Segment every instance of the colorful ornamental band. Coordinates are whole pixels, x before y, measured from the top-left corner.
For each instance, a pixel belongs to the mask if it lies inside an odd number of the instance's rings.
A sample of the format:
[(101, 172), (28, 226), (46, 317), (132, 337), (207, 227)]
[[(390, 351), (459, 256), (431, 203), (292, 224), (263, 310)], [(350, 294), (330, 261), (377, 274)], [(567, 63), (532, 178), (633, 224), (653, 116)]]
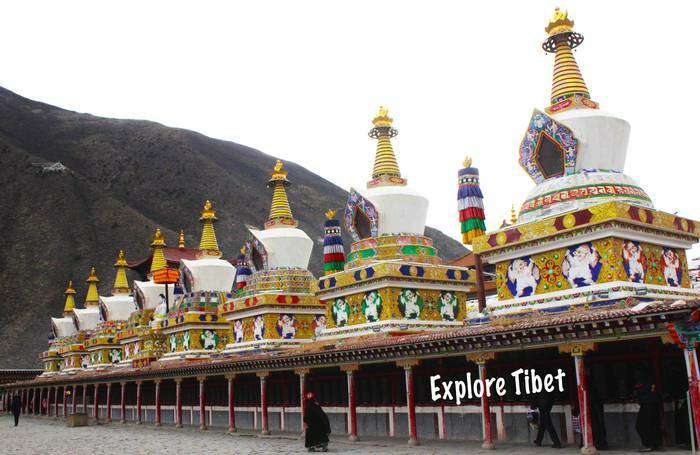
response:
[(462, 237), (463, 244), (471, 244), (474, 238), (478, 237), (484, 234), (486, 230), (485, 223), (485, 217), (483, 205), (483, 195), (479, 186), (479, 173), (478, 169), (471, 167), (472, 159), (467, 157), (464, 162), (465, 168), (459, 170), (458, 175), (458, 206)]
[(651, 201), (647, 194), (640, 188), (636, 186), (626, 184), (624, 185), (584, 185), (570, 188), (566, 188), (542, 195), (525, 201), (521, 207), (521, 214), (527, 213), (541, 209), (560, 202), (589, 199), (604, 197), (625, 197), (650, 203)]
[(240, 254), (237, 259), (236, 267), (235, 286), (235, 290), (238, 291), (244, 288), (247, 284), (248, 280), (252, 274), (246, 255), (246, 248), (245, 246), (241, 249)]
[(342, 271), (344, 270), (345, 260), (345, 255), (343, 241), (341, 236), (340, 223), (335, 217), (336, 212), (332, 210), (328, 210), (325, 214), (327, 218), (324, 225), (324, 274), (326, 275)]

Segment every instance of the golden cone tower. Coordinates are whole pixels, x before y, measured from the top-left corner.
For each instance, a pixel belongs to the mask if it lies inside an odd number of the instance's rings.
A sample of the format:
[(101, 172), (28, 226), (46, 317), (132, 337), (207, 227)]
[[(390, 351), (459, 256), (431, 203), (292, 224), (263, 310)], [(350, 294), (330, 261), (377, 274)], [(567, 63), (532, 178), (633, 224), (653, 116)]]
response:
[(201, 256), (221, 257), (221, 254), (216, 237), (214, 226), (214, 222), (218, 221), (215, 210), (214, 211), (212, 201), (207, 200), (204, 205), (200, 218), (200, 222), (202, 222), (203, 228), (199, 247)]
[(268, 188), (272, 188), (273, 190), (271, 207), (268, 219), (265, 224), (265, 228), (284, 227), (296, 227), (298, 223), (293, 217), (285, 188), (290, 185), (287, 175), (287, 171), (283, 169), (283, 161), (277, 160), (270, 179), (267, 184)]
[(75, 306), (75, 299), (74, 297), (76, 293), (75, 289), (73, 288), (72, 281), (69, 281), (68, 285), (64, 293), (66, 297), (63, 313), (63, 317), (69, 317), (72, 313)]
[(179, 249), (183, 249), (186, 247), (185, 242), (185, 237), (184, 230), (181, 230), (179, 236), (178, 247)]
[(377, 140), (377, 147), (372, 175), (372, 180), (368, 183), (368, 187), (376, 186), (384, 184), (406, 184), (405, 180), (401, 178), (401, 174), (392, 145), (391, 139), (397, 135), (398, 131), (392, 127), (393, 119), (389, 117), (387, 108), (382, 105), (373, 120), (374, 127), (369, 132), (370, 137)]
[(123, 294), (129, 294), (129, 287), (127, 278), (126, 273), (127, 263), (124, 251), (120, 250), (118, 254), (117, 259), (114, 265), (116, 272), (114, 284), (112, 290), (112, 295)]
[(99, 305), (99, 296), (97, 287), (97, 283), (100, 281), (96, 275), (95, 267), (92, 267), (89, 276), (86, 281), (88, 284), (88, 288), (85, 300), (85, 308), (95, 307)]
[[(551, 104), (555, 105), (571, 98), (577, 97), (586, 100), (590, 100), (590, 94), (572, 51), (583, 42), (583, 36), (573, 30), (574, 21), (568, 18), (568, 13), (557, 8), (545, 29), (548, 36), (542, 46), (545, 51), (555, 54), (551, 96)], [(597, 107), (594, 102), (585, 103), (589, 107)]]
[(164, 253), (164, 249), (166, 245), (165, 240), (160, 228), (157, 228), (151, 246), (153, 250), (151, 268), (150, 266), (149, 275), (156, 271), (161, 269), (167, 267), (167, 264)]

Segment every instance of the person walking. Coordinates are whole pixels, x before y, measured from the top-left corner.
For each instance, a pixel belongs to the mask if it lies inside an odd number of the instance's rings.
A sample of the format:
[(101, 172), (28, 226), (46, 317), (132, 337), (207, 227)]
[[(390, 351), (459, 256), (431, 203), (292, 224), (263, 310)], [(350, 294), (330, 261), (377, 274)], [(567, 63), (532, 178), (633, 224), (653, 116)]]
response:
[(327, 453), (329, 440), (328, 436), (331, 432), (329, 420), (326, 414), (316, 400), (313, 393), (310, 392), (306, 394), (305, 410), (303, 420), (306, 426), (305, 437), (305, 446), (310, 453), (319, 450)]
[(15, 394), (12, 399), (11, 406), (11, 410), (14, 417), (14, 427), (18, 426), (19, 417), (21, 412), (22, 405), (21, 400), (18, 394)]
[(536, 395), (531, 405), (531, 409), (537, 408), (539, 413), (539, 428), (534, 443), (537, 446), (541, 446), (545, 431), (547, 431), (551, 439), (553, 448), (562, 448), (561, 443), (551, 420), (551, 413), (554, 403), (554, 393), (541, 393)]

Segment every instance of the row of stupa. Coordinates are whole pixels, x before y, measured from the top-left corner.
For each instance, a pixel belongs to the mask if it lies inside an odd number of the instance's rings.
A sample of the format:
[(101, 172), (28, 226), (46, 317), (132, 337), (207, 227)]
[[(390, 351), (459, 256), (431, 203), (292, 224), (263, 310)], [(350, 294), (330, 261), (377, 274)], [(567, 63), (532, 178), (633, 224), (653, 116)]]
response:
[[(270, 214), (263, 230), (250, 229), (249, 238), (235, 266), (222, 259), (213, 225), (217, 216), (208, 202), (200, 217), (204, 227), (198, 252), (194, 259), (182, 259), (173, 274), (164, 256), (165, 241), (158, 231), (153, 241), (149, 280), (127, 285), (123, 253), (116, 260), (117, 271), (112, 297), (99, 297), (93, 271), (83, 309), (75, 308), (73, 287), (67, 289), (64, 317), (51, 320), (55, 337), (42, 357), (48, 374), (119, 365), (142, 365), (150, 362), (220, 356), (241, 356), (252, 352), (271, 351), (330, 340), (341, 344), (343, 338), (377, 334), (389, 336), (454, 328), (468, 324), (503, 324), (544, 314), (586, 311), (592, 307), (641, 308), (654, 302), (698, 299), (700, 291), (690, 288), (686, 252), (700, 237), (700, 223), (655, 209), (646, 191), (624, 172), (630, 129), (628, 121), (605, 112), (592, 100), (572, 51), (584, 41), (565, 12), (557, 9), (547, 26), (543, 50), (556, 54), (550, 106), (533, 112), (519, 150), (519, 163), (535, 183), (513, 222), (487, 233), (478, 171), (468, 159), (458, 174), (458, 211), (464, 243), (473, 246), (475, 269), (443, 263), (430, 238), (424, 235), (429, 200), (409, 188), (398, 167), (391, 140), (397, 133), (385, 107), (375, 116), (370, 136), (378, 141), (372, 177), (363, 192), (351, 189), (343, 216), (343, 226), (353, 240), (346, 260), (340, 233), (341, 223), (329, 211), (324, 233), (324, 276), (317, 279), (307, 270), (313, 242), (294, 220), (285, 189), (290, 184), (281, 162), (277, 162), (268, 185), (273, 192)], [(495, 270), (495, 299), (485, 302), (482, 271), (489, 266)], [(478, 304), (468, 298), (474, 288), (480, 296)], [(161, 283), (174, 275), (176, 283), (168, 287)]]
[[(398, 134), (386, 109), (381, 107), (369, 135), (378, 141), (373, 174), (363, 194), (352, 189), (344, 213), (345, 228), (354, 241), (347, 258), (341, 235), (341, 224), (333, 210), (328, 210), (324, 227), (324, 276), (317, 280), (308, 269), (314, 241), (300, 228), (292, 213), (286, 190), (290, 183), (281, 161), (277, 161), (267, 185), (273, 192), (269, 216), (262, 229), (249, 228), (248, 239), (235, 263), (222, 259), (215, 230), (216, 214), (212, 202), (206, 201), (200, 217), (202, 231), (198, 251), (189, 259), (167, 260), (164, 234), (158, 228), (151, 244), (147, 281), (126, 282), (128, 264), (122, 250), (115, 263), (116, 274), (111, 296), (98, 296), (96, 272), (91, 270), (83, 309), (76, 306), (72, 282), (67, 286), (63, 318), (52, 318), (52, 337), (48, 351), (42, 354), (47, 374), (122, 366), (143, 366), (155, 360), (197, 359), (283, 349), (322, 339), (338, 339), (382, 332), (411, 332), (463, 325), (468, 313), (476, 311), (469, 297), (475, 277), (469, 268), (444, 264), (430, 238), (424, 235), (428, 200), (409, 188), (399, 169), (390, 138)], [(184, 237), (181, 232), (179, 247), (184, 249)]]

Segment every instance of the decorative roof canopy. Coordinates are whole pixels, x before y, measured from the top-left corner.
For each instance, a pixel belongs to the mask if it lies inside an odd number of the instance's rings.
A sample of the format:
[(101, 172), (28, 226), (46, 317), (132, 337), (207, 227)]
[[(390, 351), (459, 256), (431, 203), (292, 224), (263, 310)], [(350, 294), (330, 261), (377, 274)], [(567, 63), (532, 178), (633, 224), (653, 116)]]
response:
[(547, 112), (554, 112), (576, 106), (580, 107), (597, 108), (597, 104), (590, 100), (590, 94), (573, 55), (572, 50), (580, 45), (583, 41), (583, 35), (573, 31), (574, 22), (568, 18), (568, 13), (557, 8), (545, 29), (548, 35), (542, 46), (546, 52), (555, 54), (551, 99), (551, 105)]
[(151, 246), (153, 250), (153, 257), (150, 269), (149, 274), (161, 269), (167, 267), (167, 263), (163, 251), (166, 245), (165, 240), (160, 228), (157, 228)]
[(384, 185), (406, 185), (406, 180), (402, 178), (392, 145), (391, 138), (395, 137), (398, 133), (396, 129), (392, 127), (393, 119), (388, 116), (388, 108), (381, 106), (377, 114), (373, 120), (374, 127), (369, 131), (369, 137), (377, 140), (377, 147), (372, 175), (372, 179), (367, 184), (368, 188)]
[(88, 288), (85, 301), (85, 308), (99, 306), (99, 296), (97, 288), (97, 283), (100, 281), (96, 275), (96, 271), (94, 265), (91, 269), (89, 276), (86, 281), (88, 284)]
[(116, 269), (116, 274), (112, 292), (113, 295), (120, 294), (129, 294), (129, 287), (126, 275), (126, 269), (128, 265), (126, 260), (124, 251), (120, 250), (116, 261), (114, 265)]
[(218, 258), (221, 257), (221, 252), (219, 248), (213, 224), (214, 222), (218, 221), (215, 210), (214, 211), (212, 201), (207, 200), (204, 205), (200, 218), (200, 221), (203, 225), (203, 229), (199, 247), (201, 255), (205, 256)]
[(69, 281), (66, 289), (64, 293), (66, 297), (63, 313), (64, 317), (70, 316), (75, 307), (75, 301), (74, 297), (76, 293), (75, 289), (73, 288), (72, 281)]
[(280, 227), (295, 227), (299, 224), (293, 217), (285, 188), (291, 184), (287, 177), (287, 171), (283, 169), (283, 161), (277, 160), (270, 179), (266, 187), (273, 189), (272, 203), (268, 219), (265, 224), (265, 229)]

